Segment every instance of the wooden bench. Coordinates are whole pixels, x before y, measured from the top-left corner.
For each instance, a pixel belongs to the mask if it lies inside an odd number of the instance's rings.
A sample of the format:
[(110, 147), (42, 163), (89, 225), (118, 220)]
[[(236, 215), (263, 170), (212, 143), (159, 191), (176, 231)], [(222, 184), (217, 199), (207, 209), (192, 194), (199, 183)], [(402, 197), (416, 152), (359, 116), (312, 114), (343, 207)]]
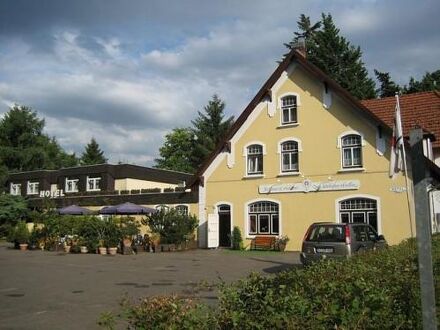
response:
[(266, 250), (270, 250), (275, 249), (275, 241), (276, 243), (275, 237), (271, 236), (257, 236), (252, 240), (251, 245), (251, 250), (262, 249)]

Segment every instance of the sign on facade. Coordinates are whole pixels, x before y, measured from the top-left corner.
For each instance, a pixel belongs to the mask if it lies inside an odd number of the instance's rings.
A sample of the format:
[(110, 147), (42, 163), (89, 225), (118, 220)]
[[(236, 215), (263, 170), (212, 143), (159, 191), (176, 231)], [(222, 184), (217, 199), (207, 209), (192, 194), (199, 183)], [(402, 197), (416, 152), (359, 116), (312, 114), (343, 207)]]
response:
[(305, 193), (310, 192), (329, 191), (346, 190), (358, 190), (360, 187), (360, 180), (344, 180), (324, 182), (314, 182), (310, 180), (305, 180), (299, 183), (275, 184), (268, 184), (259, 186), (259, 193), (263, 194), (280, 193), (296, 193), (301, 192)]
[(61, 189), (51, 191), (51, 190), (40, 191), (40, 198), (53, 198), (64, 197), (65, 195), (63, 190)]

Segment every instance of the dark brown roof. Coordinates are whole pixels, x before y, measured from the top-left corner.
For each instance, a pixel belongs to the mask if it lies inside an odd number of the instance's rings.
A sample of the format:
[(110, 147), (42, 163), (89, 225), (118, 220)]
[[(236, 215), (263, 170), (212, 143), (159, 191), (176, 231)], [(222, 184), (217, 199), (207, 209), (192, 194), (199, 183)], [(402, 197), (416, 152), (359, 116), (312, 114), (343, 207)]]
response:
[(302, 68), (322, 82), (327, 84), (330, 89), (335, 92), (346, 101), (353, 106), (355, 110), (359, 111), (360, 115), (364, 116), (382, 126), (390, 135), (392, 131), (389, 125), (385, 123), (382, 119), (372, 112), (357, 99), (321, 70), (310, 62), (299, 52), (293, 49), (286, 56), (248, 105), (237, 119), (225, 138), (202, 164), (195, 175), (193, 181), (189, 183), (191, 186), (199, 182), (200, 178), (211, 163), (220, 152), (224, 149), (228, 142), (243, 124), (261, 100), (267, 97), (271, 97), (270, 90), (275, 83), (291, 63), (295, 60), (300, 64)]
[[(440, 93), (437, 91), (432, 91), (430, 92), (423, 92), (403, 95), (399, 97), (400, 101), (400, 105), (403, 131), (405, 136), (409, 136), (409, 131), (415, 127), (418, 126), (434, 134), (438, 138), (433, 143), (433, 147), (440, 147)], [(385, 97), (387, 98), (366, 100), (362, 101), (362, 104), (368, 108), (372, 112), (379, 117), (390, 126), (392, 125), (396, 103), (395, 97)]]

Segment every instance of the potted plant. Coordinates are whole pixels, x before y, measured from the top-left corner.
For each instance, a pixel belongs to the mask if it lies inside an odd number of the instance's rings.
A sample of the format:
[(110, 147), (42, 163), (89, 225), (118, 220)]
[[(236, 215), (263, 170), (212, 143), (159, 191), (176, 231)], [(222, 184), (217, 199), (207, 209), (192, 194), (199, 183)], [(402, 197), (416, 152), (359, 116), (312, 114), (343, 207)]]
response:
[(78, 245), (80, 246), (80, 252), (84, 254), (88, 253), (88, 250), (87, 243), (84, 237), (80, 237), (78, 241)]
[(28, 229), (27, 225), (24, 221), (20, 221), (16, 226), (14, 233), (14, 238), (15, 242), (17, 242), (21, 251), (23, 251), (27, 250), (30, 236), (30, 233)]
[(118, 245), (120, 244), (122, 236), (121, 235), (121, 231), (119, 227), (115, 222), (115, 221), (111, 219), (107, 224), (107, 227), (105, 235), (105, 239), (104, 241), (110, 255), (116, 255)]
[(64, 250), (66, 253), (70, 253), (71, 248), (73, 243), (72, 237), (68, 236), (65, 236), (64, 241)]
[(282, 235), (276, 239), (276, 245), (279, 251), (283, 252), (285, 249), (287, 244), (290, 239), (287, 235)]

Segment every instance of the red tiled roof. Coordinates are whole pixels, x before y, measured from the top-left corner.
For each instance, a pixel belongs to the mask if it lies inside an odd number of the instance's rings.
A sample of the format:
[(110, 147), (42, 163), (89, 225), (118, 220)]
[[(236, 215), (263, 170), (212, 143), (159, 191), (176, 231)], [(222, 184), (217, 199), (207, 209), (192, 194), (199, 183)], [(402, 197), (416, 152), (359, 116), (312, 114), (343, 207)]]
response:
[[(430, 92), (423, 92), (403, 95), (399, 97), (401, 111), (402, 125), (405, 137), (409, 135), (409, 131), (416, 126), (418, 126), (434, 134), (437, 140), (433, 144), (434, 147), (440, 147), (440, 93), (437, 91), (432, 91)], [(383, 120), (388, 126), (392, 127), (396, 101), (395, 97), (385, 97), (387, 98), (364, 100), (360, 102), (377, 116)]]

